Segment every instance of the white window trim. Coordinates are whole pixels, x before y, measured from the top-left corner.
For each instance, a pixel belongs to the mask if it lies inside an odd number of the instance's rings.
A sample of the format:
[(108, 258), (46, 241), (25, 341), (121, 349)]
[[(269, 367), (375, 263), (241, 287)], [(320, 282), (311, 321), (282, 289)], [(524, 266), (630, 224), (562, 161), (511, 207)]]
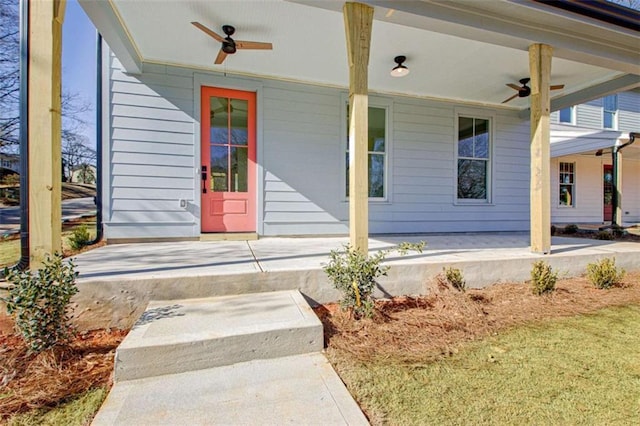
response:
[[(561, 209), (572, 209), (576, 208), (577, 200), (576, 201), (577, 185), (577, 163), (574, 161), (558, 161), (557, 172), (557, 191), (558, 191), (556, 199), (557, 203), (557, 207)], [(573, 165), (573, 184), (572, 205), (564, 205), (560, 203), (560, 187), (565, 184), (560, 181), (561, 166), (564, 163)]]
[[(393, 184), (391, 175), (393, 167), (392, 150), (393, 143), (392, 139), (393, 131), (393, 99), (374, 96), (370, 95), (368, 99), (368, 107), (382, 108), (386, 110), (385, 117), (385, 158), (384, 179), (385, 197), (369, 197), (369, 202), (379, 204), (390, 204), (392, 199), (392, 193), (391, 189)], [(341, 137), (340, 150), (341, 171), (341, 183), (342, 198), (343, 202), (348, 202), (349, 198), (346, 194), (346, 179), (347, 181), (346, 168), (344, 165), (345, 155), (347, 151), (347, 141), (348, 137), (347, 118), (349, 98), (348, 93), (341, 93), (341, 110), (340, 117), (341, 123), (340, 127)]]
[[(494, 112), (469, 108), (454, 108), (454, 131), (453, 140), (454, 162), (453, 166), (454, 170), (453, 177), (453, 205), (485, 205), (490, 206), (494, 205), (493, 200), (494, 175), (493, 171), (494, 161), (494, 155), (496, 140), (495, 136), (496, 116)], [(458, 148), (459, 126), (459, 120), (460, 116), (470, 118), (476, 118), (489, 120), (489, 134), (490, 138), (489, 145), (488, 165), (487, 172), (488, 176), (487, 181), (487, 195), (486, 199), (477, 200), (473, 199), (458, 199)]]
[[(609, 95), (602, 98), (602, 129), (607, 130), (618, 130), (619, 105), (619, 99), (617, 94)], [(605, 98), (610, 97), (610, 96), (615, 97), (616, 105), (616, 109), (612, 111), (605, 109)], [(610, 128), (605, 127), (604, 122), (604, 117), (606, 112), (610, 112), (613, 113), (612, 127)]]

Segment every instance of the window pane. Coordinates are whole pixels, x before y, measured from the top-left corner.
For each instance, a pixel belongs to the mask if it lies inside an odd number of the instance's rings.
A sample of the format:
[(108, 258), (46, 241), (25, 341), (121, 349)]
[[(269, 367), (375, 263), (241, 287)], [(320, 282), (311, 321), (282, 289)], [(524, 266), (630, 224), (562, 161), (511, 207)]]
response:
[(609, 95), (611, 96), (606, 96), (603, 100), (603, 104), (605, 112), (606, 111), (613, 111), (617, 110), (617, 96), (615, 95)]
[(228, 143), (228, 98), (211, 97), (210, 100), (210, 143), (220, 143), (218, 144)]
[(370, 154), (369, 157), (368, 167), (369, 171), (369, 197), (384, 198), (384, 155), (376, 154)]
[(248, 143), (248, 101), (239, 99), (232, 99), (230, 108), (231, 116), (231, 139), (230, 143), (236, 145), (247, 145)]
[(614, 126), (614, 117), (613, 113), (605, 111), (603, 115), (603, 127), (608, 129), (612, 129)]
[(458, 149), (458, 156), (463, 157), (473, 157), (473, 118), (459, 117), (459, 122)]
[(386, 110), (382, 108), (378, 108), (370, 107), (368, 110), (368, 121), (369, 119), (368, 128), (368, 150), (371, 152), (385, 152), (386, 120)]
[(212, 145), (210, 149), (210, 155), (211, 159), (210, 168), (210, 190), (216, 192), (224, 192), (228, 190), (228, 146), (220, 146)]
[(570, 107), (571, 108), (566, 108), (559, 111), (559, 121), (562, 123), (572, 123), (572, 108)]
[(248, 172), (248, 149), (244, 147), (231, 147), (231, 187), (230, 192), (247, 192)]
[(348, 198), (349, 194), (349, 181), (350, 175), (349, 158), (349, 154), (347, 151), (346, 155), (345, 160), (346, 168), (345, 166), (346, 174), (346, 187), (345, 185), (346, 190), (345, 194)]
[(488, 158), (489, 148), (489, 129), (488, 120), (475, 119), (475, 125), (474, 148), (474, 158)]
[(560, 205), (569, 206), (573, 206), (573, 186), (571, 185), (560, 185), (560, 190), (559, 194), (560, 198), (559, 203), (560, 201)]
[(487, 189), (487, 161), (479, 160), (474, 160), (458, 159), (458, 199), (486, 199)]

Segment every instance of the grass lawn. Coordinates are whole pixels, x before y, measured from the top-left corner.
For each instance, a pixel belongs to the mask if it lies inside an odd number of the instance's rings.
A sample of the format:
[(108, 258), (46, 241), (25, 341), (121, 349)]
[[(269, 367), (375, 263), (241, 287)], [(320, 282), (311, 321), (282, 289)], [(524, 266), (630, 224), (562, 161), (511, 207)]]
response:
[(56, 426), (60, 425), (71, 426), (78, 426), (87, 425), (93, 418), (107, 395), (108, 391), (107, 387), (100, 387), (88, 391), (50, 410), (44, 409), (33, 410), (29, 412), (11, 417), (8, 421), (8, 426), (30, 426), (34, 425), (49, 426)]
[(436, 360), (432, 358), (410, 362), (389, 360), (358, 361), (341, 351), (332, 352), (331, 356), (348, 388), (370, 417), (373, 423), (450, 425), (459, 424), (640, 424), (640, 305), (601, 309), (595, 313), (538, 322), (533, 325), (519, 326), (476, 342), (463, 345), (453, 355)]
[[(86, 226), (89, 231), (91, 239), (94, 239), (96, 235), (95, 217), (90, 217), (64, 223), (62, 233), (62, 248), (65, 255), (70, 255), (74, 254), (69, 242), (69, 237), (73, 236), (73, 231), (83, 224)], [(0, 268), (13, 265), (20, 260), (20, 238), (18, 234), (9, 238), (0, 239)]]

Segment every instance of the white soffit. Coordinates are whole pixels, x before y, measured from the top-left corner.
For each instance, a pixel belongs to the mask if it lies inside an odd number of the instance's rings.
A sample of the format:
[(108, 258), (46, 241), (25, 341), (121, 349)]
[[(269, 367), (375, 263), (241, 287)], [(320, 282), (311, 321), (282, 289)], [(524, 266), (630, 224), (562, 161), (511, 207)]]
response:
[[(112, 5), (143, 62), (165, 63), (223, 72), (265, 76), (347, 88), (348, 76), (344, 20), (341, 10), (342, 2), (322, 2), (332, 7), (324, 8), (280, 0), (248, 1), (211, 1), (111, 0)], [(507, 47), (417, 28), (425, 18), (399, 11), (386, 18), (387, 8), (377, 7), (373, 29), (369, 70), (370, 91), (447, 99), (497, 106), (515, 92), (504, 84), (513, 83), (529, 75), (528, 52), (520, 46)], [(555, 57), (552, 66), (552, 84), (566, 84), (565, 90), (551, 92), (553, 97), (562, 96), (620, 76), (623, 72)], [(273, 42), (273, 51), (241, 51), (228, 57), (223, 65), (212, 64), (221, 45), (189, 23), (197, 20), (220, 34), (223, 23), (236, 26), (235, 39)], [(390, 77), (389, 72), (394, 65), (393, 57), (405, 54), (411, 74), (401, 79)], [(529, 100), (516, 98), (505, 106), (521, 109), (528, 107)]]

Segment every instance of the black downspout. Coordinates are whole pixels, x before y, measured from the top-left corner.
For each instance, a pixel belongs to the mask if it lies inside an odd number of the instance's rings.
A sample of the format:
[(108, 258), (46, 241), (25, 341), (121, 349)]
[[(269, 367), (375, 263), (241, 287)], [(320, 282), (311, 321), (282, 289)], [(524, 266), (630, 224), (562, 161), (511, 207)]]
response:
[(30, 257), (29, 236), (29, 160), (28, 131), (29, 95), (28, 91), (29, 63), (29, 0), (21, 0), (20, 5), (20, 113), (19, 143), (20, 163), (20, 234), (21, 256), (19, 261), (14, 267), (21, 270), (28, 269)]
[(629, 141), (619, 146), (615, 145), (612, 150), (612, 207), (613, 211), (612, 220), (611, 226), (614, 227), (618, 226), (617, 219), (617, 212), (619, 204), (619, 194), (617, 185), (618, 177), (618, 154), (621, 150), (627, 146), (632, 144), (635, 140), (637, 133), (631, 132), (629, 135)]
[(96, 195), (95, 199), (96, 209), (96, 238), (88, 244), (95, 244), (101, 241), (103, 237), (102, 193), (102, 37), (100, 33), (97, 33), (96, 60)]

